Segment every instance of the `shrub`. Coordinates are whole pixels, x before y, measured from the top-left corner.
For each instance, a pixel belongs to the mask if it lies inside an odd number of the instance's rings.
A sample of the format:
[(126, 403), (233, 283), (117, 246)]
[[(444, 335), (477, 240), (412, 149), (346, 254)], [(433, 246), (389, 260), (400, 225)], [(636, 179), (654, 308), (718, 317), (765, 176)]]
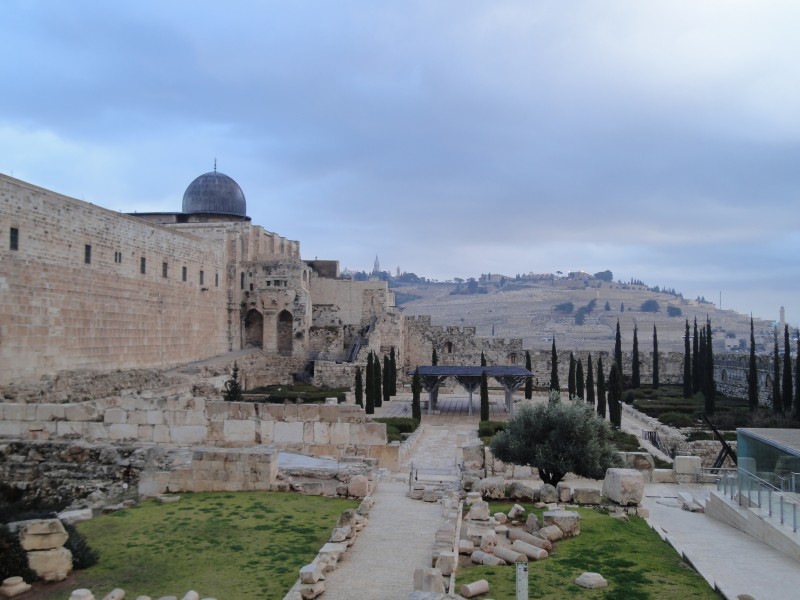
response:
[(574, 304), (571, 302), (565, 302), (557, 305), (554, 307), (554, 311), (566, 314), (571, 314), (574, 309)]
[(30, 582), (37, 579), (35, 573), (29, 568), (26, 552), (22, 549), (17, 535), (11, 533), (5, 525), (0, 525), (0, 580), (15, 576), (21, 576), (25, 581)]
[(696, 420), (686, 414), (672, 411), (670, 412), (664, 412), (658, 416), (658, 420), (668, 426), (679, 428), (692, 426)]
[(667, 313), (669, 317), (677, 317), (682, 316), (682, 312), (681, 308), (674, 306), (668, 306), (667, 309)]
[(660, 308), (659, 303), (653, 299), (649, 299), (642, 303), (640, 310), (643, 312), (659, 312)]
[(486, 420), (484, 421), (480, 421), (479, 426), (479, 437), (483, 438), (486, 437), (490, 437), (494, 436), (497, 432), (505, 430), (507, 423), (503, 421), (494, 421)]
[(623, 401), (627, 404), (632, 404), (636, 400), (636, 396), (634, 392), (632, 391), (628, 391), (625, 396)]
[(619, 430), (612, 430), (611, 443), (621, 452), (635, 452), (640, 450), (640, 444), (638, 439), (635, 435)]
[(66, 548), (72, 552), (73, 562), (74, 569), (79, 570), (89, 568), (98, 562), (99, 558), (99, 552), (91, 548), (83, 535), (78, 532), (74, 525), (65, 523), (64, 526), (69, 536), (64, 546)]
[(388, 417), (384, 418), (373, 419), (374, 422), (385, 423), (387, 427), (387, 439), (389, 442), (396, 441), (402, 441), (403, 435), (412, 433), (419, 427), (419, 421), (415, 419), (406, 417)]

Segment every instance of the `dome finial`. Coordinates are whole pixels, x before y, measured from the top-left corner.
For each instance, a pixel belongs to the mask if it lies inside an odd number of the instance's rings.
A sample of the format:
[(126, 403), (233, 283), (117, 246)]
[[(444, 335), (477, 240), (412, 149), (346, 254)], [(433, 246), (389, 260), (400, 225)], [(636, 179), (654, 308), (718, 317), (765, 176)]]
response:
[(214, 161), (214, 173), (218, 172), (217, 171), (217, 160), (215, 156)]

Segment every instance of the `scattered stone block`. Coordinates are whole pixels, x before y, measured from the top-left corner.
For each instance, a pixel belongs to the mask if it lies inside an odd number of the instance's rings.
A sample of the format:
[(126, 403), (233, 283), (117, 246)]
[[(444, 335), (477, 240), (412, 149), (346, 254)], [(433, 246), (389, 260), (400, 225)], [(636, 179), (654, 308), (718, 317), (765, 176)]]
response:
[(504, 525), (499, 525), (494, 528), (495, 533), (499, 536), (506, 537), (506, 534), (509, 528), (508, 526)]
[(142, 595), (143, 596), (136, 596), (138, 597), (134, 600), (152, 600), (152, 598), (151, 597)]
[(510, 564), (521, 562), (528, 562), (528, 556), (525, 554), (515, 549), (503, 546), (497, 546), (494, 550), (494, 555)]
[(485, 498), (500, 500), (506, 498), (506, 485), (504, 477), (491, 477), (481, 480), (473, 485), (472, 490), (478, 492)]
[(525, 509), (518, 504), (514, 504), (509, 511), (508, 516), (511, 519), (519, 519), (525, 515)]
[(18, 576), (14, 576), (5, 579), (0, 587), (0, 596), (7, 598), (12, 598), (22, 594), (31, 589), (31, 585), (26, 583), (22, 577)]
[(351, 479), (348, 485), (348, 495), (355, 498), (363, 498), (369, 495), (369, 481), (367, 476), (363, 475), (354, 475)]
[(446, 593), (446, 586), (440, 570), (435, 568), (428, 568), (426, 569), (416, 569), (414, 575), (414, 587), (416, 591)]
[(541, 526), (537, 516), (534, 512), (528, 515), (526, 522), (524, 526), (524, 530), (529, 533), (533, 533), (539, 530)]
[(424, 489), (422, 500), (425, 502), (437, 502), (439, 498), (439, 491), (435, 487), (429, 486)]
[(471, 556), (472, 563), (488, 566), (500, 566), (508, 564), (503, 560), (491, 554), (484, 552), (480, 550), (476, 550)]
[(501, 512), (500, 512), (493, 514), (495, 521), (499, 524), (503, 525), (502, 524), (506, 523), (506, 522), (508, 518), (506, 514)]
[(552, 543), (548, 540), (531, 534), (519, 529), (509, 529), (508, 534), (508, 538), (513, 541), (519, 540), (531, 545), (541, 548), (549, 552), (552, 548)]
[(608, 582), (600, 574), (591, 572), (585, 572), (573, 581), (579, 586), (590, 589), (603, 588), (608, 586)]
[(511, 546), (512, 550), (523, 554), (530, 559), (536, 561), (542, 560), (548, 557), (549, 553), (546, 549), (527, 543), (521, 540), (514, 540)]
[(474, 504), (475, 502), (482, 501), (482, 497), (480, 492), (474, 491), (470, 491), (467, 495), (465, 502), (465, 504), (470, 505)]
[(309, 600), (317, 597), (324, 593), (325, 589), (325, 584), (321, 581), (311, 584), (302, 584), (298, 586), (298, 590), (301, 596), (304, 600)]
[(27, 554), (29, 566), (40, 578), (46, 581), (61, 581), (67, 577), (72, 571), (72, 554), (68, 549), (61, 547), (55, 549), (31, 551)]
[(555, 525), (562, 531), (565, 537), (573, 537), (580, 534), (580, 515), (574, 511), (561, 510), (557, 511), (546, 511), (543, 516), (543, 521), (546, 526)]
[(556, 489), (554, 486), (547, 484), (543, 484), (540, 490), (540, 499), (542, 503), (552, 503), (557, 502), (558, 497)]
[(494, 528), (490, 526), (488, 522), (471, 521), (467, 523), (466, 538), (467, 539), (477, 546), (480, 546), (482, 537), (487, 534), (494, 532)]
[(68, 535), (59, 519), (38, 519), (25, 522), (18, 530), (20, 544), (24, 550), (28, 551), (41, 550), (49, 550), (62, 547), (68, 538)]
[(675, 471), (672, 469), (655, 469), (652, 473), (652, 481), (656, 483), (676, 483), (677, 481)]
[(559, 482), (556, 487), (556, 494), (558, 498), (558, 502), (566, 503), (571, 501), (572, 495), (572, 490), (570, 485), (563, 482)]
[(676, 456), (674, 459), (674, 470), (677, 475), (689, 475), (694, 476), (701, 467), (701, 457), (697, 456)]
[(480, 545), (480, 549), (485, 552), (489, 553), (493, 553), (495, 549), (497, 542), (496, 534), (493, 530), (492, 532), (486, 534), (481, 537)]
[(445, 577), (449, 577), (454, 572), (456, 564), (456, 557), (455, 552), (447, 551), (445, 552), (441, 552), (437, 558), (435, 564), (435, 568), (440, 570), (441, 574)]
[[(125, 591), (120, 588), (116, 588), (108, 593), (102, 600), (123, 600), (125, 597)], [(193, 600), (197, 600), (196, 598)]]
[(641, 507), (637, 507), (637, 515), (642, 518), (645, 519), (649, 518), (649, 509), (648, 509)]
[(480, 500), (473, 503), (466, 517), (468, 520), (483, 521), (489, 521), (489, 506), (487, 501)]
[(620, 452), (617, 454), (621, 457), (624, 467), (641, 471), (645, 482), (652, 482), (652, 474), (655, 469), (655, 463), (653, 458), (648, 452)]
[(603, 484), (603, 495), (612, 501), (624, 506), (631, 505), (638, 505), (641, 501), (644, 491), (644, 481), (641, 472), (633, 469), (611, 468), (606, 471), (606, 475)]
[(58, 518), (62, 523), (73, 524), (89, 520), (93, 518), (93, 514), (91, 508), (87, 508), (83, 509), (80, 509), (68, 511), (64, 511), (58, 514)]
[(531, 487), (519, 482), (512, 482), (509, 492), (509, 498), (516, 501), (529, 502), (533, 502), (539, 499), (539, 492)]
[(468, 469), (482, 469), (484, 465), (484, 448), (482, 443), (478, 441), (465, 444), (462, 448), (464, 466)]
[(601, 500), (601, 494), (600, 490), (589, 488), (576, 488), (573, 492), (573, 499), (576, 504), (581, 505), (591, 505), (600, 504)]
[(95, 598), (91, 591), (82, 587), (81, 589), (74, 590), (70, 596), (69, 600), (95, 600)]
[(302, 584), (313, 584), (325, 578), (319, 563), (311, 563), (303, 566), (299, 571), (299, 577)]
[(488, 580), (482, 579), (468, 584), (462, 584), (459, 589), (460, 595), (466, 598), (472, 598), (489, 592), (489, 585)]
[(157, 497), (158, 502), (166, 504), (178, 502), (181, 497), (176, 495), (162, 495)]
[(459, 540), (458, 550), (460, 554), (467, 555), (471, 555), (475, 550), (475, 546), (472, 541), (466, 540)]
[(559, 527), (555, 525), (549, 525), (541, 528), (536, 534), (538, 536), (548, 541), (552, 542), (560, 540), (564, 535), (563, 531)]

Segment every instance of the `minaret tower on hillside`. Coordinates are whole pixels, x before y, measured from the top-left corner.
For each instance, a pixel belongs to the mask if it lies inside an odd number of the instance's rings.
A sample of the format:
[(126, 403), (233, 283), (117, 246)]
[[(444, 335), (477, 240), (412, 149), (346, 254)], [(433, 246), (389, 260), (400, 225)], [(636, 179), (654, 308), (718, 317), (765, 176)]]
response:
[(378, 256), (376, 253), (372, 275), (378, 275), (380, 272), (380, 266)]

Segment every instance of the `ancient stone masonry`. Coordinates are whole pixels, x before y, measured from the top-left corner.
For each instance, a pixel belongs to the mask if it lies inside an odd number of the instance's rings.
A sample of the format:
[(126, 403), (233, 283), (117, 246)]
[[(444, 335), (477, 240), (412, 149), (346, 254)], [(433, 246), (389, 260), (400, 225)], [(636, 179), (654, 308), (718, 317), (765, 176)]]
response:
[[(727, 354), (719, 356), (715, 355), (714, 372), (714, 377), (718, 392), (735, 397), (746, 398), (748, 393), (749, 354)], [(759, 401), (761, 405), (770, 405), (771, 401), (773, 385), (773, 360), (771, 356), (756, 355), (758, 383)], [(794, 359), (791, 364), (795, 367)]]

